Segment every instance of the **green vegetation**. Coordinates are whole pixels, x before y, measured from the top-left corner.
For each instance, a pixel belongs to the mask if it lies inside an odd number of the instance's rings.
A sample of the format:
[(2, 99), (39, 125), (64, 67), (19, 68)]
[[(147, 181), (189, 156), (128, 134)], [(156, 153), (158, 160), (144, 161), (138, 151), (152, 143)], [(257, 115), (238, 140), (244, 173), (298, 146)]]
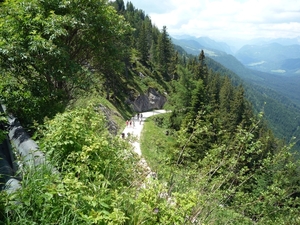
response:
[[(296, 77), (289, 77), (287, 80), (280, 76), (270, 75), (260, 72), (252, 70), (246, 68), (232, 56), (228, 55), (222, 55), (214, 58), (214, 59), (231, 70), (229, 70), (221, 66), (217, 63), (211, 60), (207, 60), (207, 65), (215, 71), (222, 74), (224, 73), (228, 75), (235, 85), (243, 84), (245, 91), (245, 95), (252, 104), (253, 110), (257, 113), (261, 111), (265, 112), (266, 121), (274, 133), (278, 138), (284, 139), (289, 144), (292, 138), (300, 136), (300, 130), (298, 129), (300, 122), (298, 115), (299, 115), (300, 109), (299, 101), (297, 100), (298, 96), (298, 87), (295, 86), (298, 82)], [(299, 151), (300, 143), (298, 138), (295, 142), (294, 150)], [(236, 75), (237, 74), (244, 79), (244, 81)]]
[[(253, 106), (253, 110), (257, 113), (263, 110), (268, 124), (272, 129), (276, 137), (284, 139), (288, 143), (295, 137), (299, 137), (300, 133), (299, 127), (300, 119), (298, 116), (300, 112), (300, 94), (298, 86), (300, 77), (295, 75), (293, 76), (285, 76), (261, 72), (247, 68), (233, 56), (218, 50), (213, 50), (214, 54), (210, 54), (206, 60), (207, 66), (217, 73), (228, 75), (235, 86), (242, 84), (245, 89), (245, 95), (252, 104)], [(175, 43), (182, 46), (187, 52), (195, 56), (199, 55), (201, 51), (201, 39), (187, 40), (175, 40)], [(297, 67), (297, 59), (289, 61), (289, 67)], [(300, 146), (300, 142), (298, 138), (294, 147), (293, 150), (298, 150)], [(267, 58), (279, 58), (278, 54), (271, 54)], [(266, 58), (266, 53), (269, 54), (268, 51), (264, 51), (260, 53)], [(287, 55), (294, 54), (293, 51), (298, 49), (296, 48)], [(252, 53), (259, 52), (257, 48), (254, 52), (251, 48)], [(276, 67), (280, 66), (280, 62), (276, 62)], [(248, 54), (249, 47), (247, 50), (244, 54)], [(275, 49), (269, 51), (274, 51), (281, 52)], [(288, 48), (284, 50), (286, 55), (286, 53)], [(262, 60), (255, 59), (257, 62)], [(263, 63), (264, 67), (267, 63)]]
[(165, 165), (170, 163), (170, 157), (166, 154), (169, 150), (174, 148), (176, 141), (176, 137), (170, 133), (170, 130), (168, 130), (168, 124), (162, 124), (167, 122), (169, 115), (159, 115), (151, 118), (145, 121), (145, 127), (142, 132), (141, 137), (141, 143), (142, 155), (148, 160), (146, 160), (151, 169), (156, 172), (159, 179), (163, 177), (165, 179), (167, 178), (166, 174), (171, 174), (171, 171), (167, 170), (171, 168), (165, 167)]
[(54, 173), (43, 167), (33, 168), (25, 168), (21, 191), (9, 196), (2, 193), (2, 206), (6, 208), (5, 212), (13, 214), (2, 215), (6, 224), (49, 224), (53, 223), (64, 224), (92, 224), (96, 223), (107, 224), (122, 224), (127, 218), (124, 206), (125, 202), (119, 202), (123, 195), (129, 195), (133, 194), (130, 187), (136, 179), (138, 168), (136, 164), (137, 159), (129, 149), (128, 144), (109, 134), (106, 128), (105, 118), (95, 106), (91, 105), (88, 107), (67, 111), (62, 114), (57, 114), (54, 119), (46, 122), (40, 138), (40, 146), (48, 156), (52, 165), (56, 167), (59, 173)]
[[(1, 100), (6, 104), (9, 111), (17, 115), (23, 124), (34, 136), (52, 168), (45, 165), (37, 167), (20, 167), (19, 172), (22, 177), (22, 189), (11, 194), (0, 192), (0, 220), (5, 224), (203, 224), (299, 224), (300, 166), (288, 145), (275, 138), (263, 119), (263, 114), (254, 112), (237, 77), (211, 60), (206, 58), (203, 51), (196, 57), (192, 57), (171, 43), (165, 26), (160, 31), (143, 11), (135, 8), (130, 2), (125, 5), (123, 0), (109, 2), (105, 0), (59, 1), (7, 0), (1, 3), (0, 36)], [(147, 178), (131, 145), (117, 135), (133, 112), (128, 103), (152, 87), (167, 95), (170, 113), (160, 115), (146, 121), (142, 141), (143, 153), (158, 179)]]
[[(295, 182), (293, 174), (299, 172), (299, 167), (298, 163), (293, 163), (292, 156), (288, 148), (283, 148), (276, 154), (262, 152), (265, 145), (261, 140), (255, 140), (255, 133), (258, 128), (257, 124), (251, 124), (249, 129), (238, 128), (237, 132), (232, 139), (228, 142), (210, 147), (209, 150), (201, 160), (190, 160), (189, 150), (187, 146), (194, 135), (207, 135), (208, 127), (203, 126), (203, 122), (199, 121), (202, 125), (194, 127), (194, 131), (188, 136), (184, 133), (179, 134), (177, 143), (181, 145), (177, 147), (178, 153), (175, 151), (171, 152), (170, 149), (175, 149), (174, 144), (167, 141), (169, 137), (162, 134), (158, 140), (163, 141), (165, 138), (167, 148), (161, 148), (159, 152), (150, 147), (151, 155), (145, 155), (147, 161), (163, 156), (167, 159), (174, 158), (173, 163), (172, 160), (160, 160), (160, 167), (156, 168), (159, 175), (159, 180), (167, 180), (169, 185), (169, 191), (174, 198), (188, 192), (193, 199), (188, 203), (193, 205), (193, 211), (190, 218), (197, 218), (197, 223), (202, 224), (253, 224), (254, 222), (258, 224), (299, 224), (298, 208), (299, 200), (296, 198), (289, 199), (297, 188), (298, 181)], [(145, 138), (157, 134), (157, 130), (151, 129), (152, 123), (145, 123), (145, 137), (142, 139), (146, 146), (154, 146), (157, 140)], [(172, 174), (164, 172), (170, 170)], [(159, 133), (162, 128), (158, 128)]]

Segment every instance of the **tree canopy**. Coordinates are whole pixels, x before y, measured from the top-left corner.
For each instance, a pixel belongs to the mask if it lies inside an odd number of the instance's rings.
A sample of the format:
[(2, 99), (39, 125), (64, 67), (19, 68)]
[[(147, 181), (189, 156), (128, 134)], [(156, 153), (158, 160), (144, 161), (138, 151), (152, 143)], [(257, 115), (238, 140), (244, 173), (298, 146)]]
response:
[[(28, 1), (8, 0), (1, 4), (0, 55), (0, 61), (3, 90), (2, 95), (9, 109), (21, 116), (24, 112), (27, 118), (32, 115), (36, 120), (39, 114), (41, 119), (45, 116), (53, 116), (56, 110), (64, 108), (64, 103), (72, 98), (77, 89), (87, 90), (90, 85), (103, 77), (107, 84), (114, 78), (117, 70), (125, 52), (123, 43), (126, 33), (130, 32), (130, 27), (123, 17), (118, 15), (112, 6), (109, 6), (106, 0), (84, 1)], [(25, 112), (25, 108), (31, 108), (31, 112)], [(49, 105), (56, 109), (45, 109)], [(22, 108), (15, 104), (17, 102), (21, 103)]]

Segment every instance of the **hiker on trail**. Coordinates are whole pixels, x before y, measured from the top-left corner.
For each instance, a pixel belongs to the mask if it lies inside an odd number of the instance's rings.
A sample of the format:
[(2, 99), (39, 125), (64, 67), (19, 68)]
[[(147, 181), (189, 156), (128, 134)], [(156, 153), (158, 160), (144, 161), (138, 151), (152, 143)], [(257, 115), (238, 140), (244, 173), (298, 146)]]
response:
[(138, 120), (140, 115), (140, 114), (138, 112), (137, 117)]
[(143, 118), (143, 114), (141, 112), (140, 117)]
[(130, 125), (131, 128), (132, 123), (131, 119), (129, 123)]
[(127, 119), (126, 121), (126, 127), (128, 127), (128, 125), (129, 121)]

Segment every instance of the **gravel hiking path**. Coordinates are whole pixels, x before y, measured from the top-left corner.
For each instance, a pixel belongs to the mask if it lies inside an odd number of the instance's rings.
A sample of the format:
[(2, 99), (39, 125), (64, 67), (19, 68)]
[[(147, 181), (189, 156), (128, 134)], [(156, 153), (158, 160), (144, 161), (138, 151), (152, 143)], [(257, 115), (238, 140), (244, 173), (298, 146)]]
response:
[(153, 110), (155, 111), (145, 112), (139, 113), (140, 116), (136, 115), (130, 120), (132, 121), (131, 126), (128, 122), (128, 124), (125, 128), (122, 133), (126, 136), (124, 137), (127, 138), (129, 134), (134, 137), (134, 142), (130, 142), (134, 148), (134, 152), (138, 154), (141, 158), (140, 162), (142, 166), (146, 169), (148, 176), (150, 176), (154, 174), (151, 170), (144, 158), (143, 159), (140, 147), (140, 138), (141, 132), (143, 128), (144, 122), (147, 118), (152, 116), (164, 113), (165, 113), (169, 112), (165, 110)]

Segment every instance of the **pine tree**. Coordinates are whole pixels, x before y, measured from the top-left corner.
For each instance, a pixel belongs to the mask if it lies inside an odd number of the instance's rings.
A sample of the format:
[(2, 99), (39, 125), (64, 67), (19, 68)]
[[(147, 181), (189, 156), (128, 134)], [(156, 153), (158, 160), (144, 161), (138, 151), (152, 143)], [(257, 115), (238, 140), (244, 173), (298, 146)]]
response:
[(242, 86), (240, 85), (235, 91), (232, 101), (230, 103), (230, 123), (234, 126), (236, 126), (243, 122), (244, 117), (244, 115), (246, 108), (246, 106), (244, 94), (244, 90)]
[(195, 83), (195, 87), (192, 92), (191, 105), (191, 111), (193, 115), (193, 119), (195, 119), (195, 118), (198, 113), (198, 111), (202, 110), (205, 103), (205, 89), (202, 80), (197, 80)]
[(213, 72), (211, 71), (209, 71), (209, 78), (206, 89), (207, 91), (208, 100), (212, 106), (213, 108), (219, 107), (219, 96), (221, 79), (219, 74), (213, 74)]
[(189, 69), (188, 70), (192, 71), (194, 75), (194, 80), (196, 77), (195, 73), (196, 74), (198, 70), (197, 69), (197, 61), (196, 57), (191, 57), (193, 58), (188, 58), (188, 60), (186, 64), (188, 66), (185, 66)]
[(144, 63), (146, 63), (149, 57), (149, 49), (148, 45), (147, 32), (145, 23), (144, 21), (141, 25), (140, 32), (138, 39), (137, 48), (141, 55), (141, 61)]
[(113, 2), (113, 5), (117, 11), (118, 12), (122, 14), (123, 12), (124, 14), (125, 9), (125, 5), (123, 0), (117, 0)]
[(202, 49), (198, 57), (199, 62), (198, 63), (197, 70), (195, 72), (195, 78), (196, 80), (201, 79), (202, 79), (205, 85), (207, 84), (207, 74), (208, 76), (207, 72), (208, 72), (206, 67), (205, 60), (205, 55), (203, 50)]
[(170, 74), (172, 75), (172, 80), (177, 80), (178, 78), (177, 69), (179, 62), (179, 54), (177, 50), (172, 58), (169, 70), (170, 70)]
[(171, 77), (170, 76), (168, 72), (169, 72), (169, 65), (171, 61), (172, 53), (172, 46), (171, 41), (167, 32), (167, 29), (165, 25), (158, 39), (158, 63), (163, 76), (166, 81), (169, 81)]
[(127, 2), (126, 6), (126, 10), (129, 12), (133, 13), (135, 9), (135, 8), (131, 2), (129, 2), (131, 1)]
[(149, 57), (152, 62), (155, 63), (158, 61), (157, 56), (158, 55), (157, 52), (157, 47), (156, 43), (152, 40), (150, 49), (150, 53)]
[(220, 109), (223, 114), (227, 114), (230, 113), (230, 104), (233, 94), (233, 89), (229, 78), (226, 76), (222, 83), (220, 91)]

